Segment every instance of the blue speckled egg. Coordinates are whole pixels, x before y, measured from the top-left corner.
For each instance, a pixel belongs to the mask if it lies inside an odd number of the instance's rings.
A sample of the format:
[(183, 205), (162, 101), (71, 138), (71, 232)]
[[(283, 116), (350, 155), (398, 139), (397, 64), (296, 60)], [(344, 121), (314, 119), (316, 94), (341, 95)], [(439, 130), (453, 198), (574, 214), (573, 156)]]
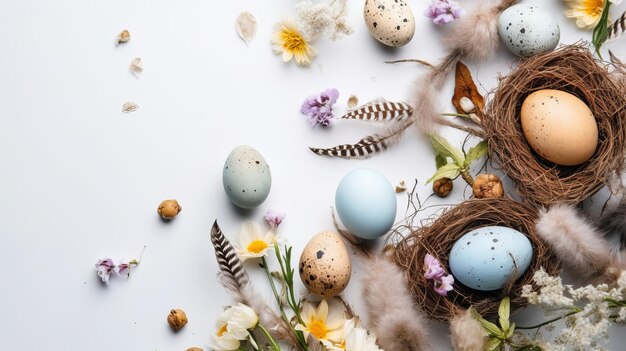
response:
[(516, 279), (523, 275), (529, 266), (533, 256), (532, 246), (528, 238), (520, 232), (510, 228), (499, 226), (489, 226), (473, 230), (464, 235), (453, 245), (449, 258), (450, 271), (457, 281), (473, 289), (484, 291), (500, 290), (517, 269)]
[(501, 13), (498, 23), (498, 32), (501, 39), (509, 50), (517, 56), (525, 57), (529, 57), (539, 53), (552, 51), (558, 44), (560, 39), (560, 29), (556, 20), (551, 14), (537, 7), (533, 6), (519, 4), (510, 7)]
[(395, 192), (388, 180), (380, 173), (374, 170), (362, 168), (351, 171), (341, 181), (336, 189), (335, 204), (338, 215), (345, 227), (353, 234), (364, 239), (375, 239), (385, 234), (392, 226), (396, 217), (397, 204)]
[(256, 207), (265, 201), (269, 194), (271, 186), (271, 175), (269, 167), (265, 159), (257, 150), (250, 146), (242, 145), (235, 148), (226, 159), (223, 171), (223, 185), (229, 200), (239, 207), (248, 209)]

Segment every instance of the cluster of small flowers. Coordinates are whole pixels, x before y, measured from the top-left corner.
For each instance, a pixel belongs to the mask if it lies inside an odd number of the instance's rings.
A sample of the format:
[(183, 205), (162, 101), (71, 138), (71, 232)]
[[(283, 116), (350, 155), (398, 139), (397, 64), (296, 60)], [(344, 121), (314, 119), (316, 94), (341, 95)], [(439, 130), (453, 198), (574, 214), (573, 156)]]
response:
[[(610, 288), (607, 284), (589, 285), (575, 289), (569, 285), (563, 285), (560, 278), (551, 276), (542, 268), (533, 275), (533, 280), (539, 291), (534, 291), (531, 285), (524, 286), (522, 296), (528, 299), (529, 303), (539, 305), (546, 310), (568, 309), (574, 313), (565, 318), (565, 328), (561, 330), (552, 343), (546, 343), (546, 349), (553, 350), (605, 350), (602, 344), (608, 342), (608, 329), (611, 324), (611, 317), (619, 322), (626, 319), (626, 311), (623, 306), (619, 310), (617, 317), (612, 317), (612, 312), (609, 300), (623, 300), (626, 289), (626, 271), (622, 273), (615, 288)], [(584, 306), (576, 308), (576, 304)]]
[(461, 17), (464, 11), (455, 1), (449, 0), (431, 0), (430, 4), (424, 13), (425, 16), (432, 19), (435, 24), (442, 25), (453, 21)]
[(454, 277), (451, 273), (447, 275), (440, 262), (433, 256), (427, 253), (424, 260), (424, 278), (428, 280), (434, 280), (434, 289), (439, 295), (443, 296), (447, 296), (448, 292), (453, 290)]
[(353, 31), (346, 21), (346, 6), (347, 0), (339, 0), (328, 3), (323, 3), (315, 4), (310, 1), (302, 1), (296, 4), (296, 13), (298, 26), (306, 37), (310, 40), (316, 40), (321, 34), (327, 34), (331, 40), (336, 40), (341, 38), (345, 35), (350, 35)]
[(258, 346), (252, 337), (250, 333), (258, 324), (259, 318), (253, 309), (246, 305), (240, 303), (237, 305), (228, 307), (219, 316), (216, 323), (215, 333), (210, 336), (209, 345), (211, 350), (220, 351), (225, 351), (240, 350), (241, 341), (247, 341), (251, 343), (256, 350)]
[(307, 98), (303, 103), (301, 107), (301, 111), (307, 118), (310, 124), (313, 125), (329, 126), (334, 119), (333, 108), (339, 97), (339, 93), (336, 89), (332, 88), (324, 91), (317, 95), (313, 95)]

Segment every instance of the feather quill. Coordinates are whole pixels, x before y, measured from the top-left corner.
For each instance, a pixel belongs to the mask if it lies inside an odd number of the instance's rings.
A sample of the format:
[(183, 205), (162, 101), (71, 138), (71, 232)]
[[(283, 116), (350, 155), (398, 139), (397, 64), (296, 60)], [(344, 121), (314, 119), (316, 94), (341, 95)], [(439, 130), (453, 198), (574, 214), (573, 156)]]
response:
[(220, 271), (218, 274), (218, 282), (231, 293), (233, 298), (236, 302), (244, 304), (250, 307), (259, 314), (260, 322), (264, 325), (275, 330), (275, 336), (281, 340), (294, 341), (293, 337), (289, 331), (283, 320), (274, 313), (265, 302), (264, 297), (255, 291), (251, 281), (232, 245), (224, 235), (216, 220), (211, 228), (211, 240), (214, 247), (217, 261)]
[(376, 122), (395, 121), (403, 121), (409, 118), (412, 113), (412, 108), (409, 104), (398, 102), (400, 103), (383, 101), (385, 102), (370, 103), (362, 106), (342, 116), (341, 119), (353, 119)]
[(386, 133), (381, 135), (377, 134), (363, 138), (354, 144), (344, 144), (329, 148), (318, 148), (310, 147), (311, 151), (318, 155), (335, 157), (350, 158), (366, 158), (370, 157), (375, 153), (379, 152), (386, 149), (391, 145), (398, 141), (404, 131), (411, 125), (412, 121), (406, 121), (406, 122), (396, 127), (392, 128)]
[(624, 12), (623, 12), (621, 16), (608, 27), (608, 33), (607, 40), (614, 40), (621, 36), (622, 34), (626, 32), (626, 11)]
[(377, 336), (378, 344), (381, 348), (387, 351), (420, 351), (431, 350), (431, 346), (427, 321), (415, 304), (407, 287), (404, 273), (389, 259), (383, 255), (376, 255), (367, 261), (368, 266), (367, 273), (363, 278), (363, 298), (368, 311), (368, 328)]
[(599, 231), (580, 215), (572, 205), (557, 205), (547, 210), (543, 210), (536, 225), (539, 236), (551, 246), (560, 260), (566, 268), (586, 282), (611, 281), (614, 277), (616, 261), (611, 253), (610, 248)]

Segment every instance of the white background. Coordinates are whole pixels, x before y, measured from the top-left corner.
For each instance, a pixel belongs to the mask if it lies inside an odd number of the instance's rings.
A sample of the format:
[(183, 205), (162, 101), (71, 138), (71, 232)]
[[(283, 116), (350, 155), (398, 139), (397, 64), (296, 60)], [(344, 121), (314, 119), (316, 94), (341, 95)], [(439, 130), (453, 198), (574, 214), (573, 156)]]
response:
[[(364, 161), (322, 158), (311, 153), (307, 147), (353, 142), (376, 130), (374, 126), (347, 120), (327, 129), (310, 127), (298, 110), (304, 98), (332, 86), (341, 91), (338, 112), (344, 112), (348, 95), (356, 94), (362, 102), (382, 96), (390, 100), (407, 100), (412, 82), (424, 69), (411, 64), (387, 65), (384, 60), (416, 57), (434, 62), (446, 54), (439, 41), (444, 28), (434, 26), (422, 16), (426, 0), (409, 0), (417, 21), (416, 35), (408, 45), (397, 49), (385, 49), (369, 36), (362, 18), (362, 1), (348, 1), (354, 34), (335, 43), (323, 38), (314, 44), (320, 54), (308, 70), (285, 63), (272, 53), (270, 42), (274, 23), (293, 13), (294, 0), (165, 1), (145, 0), (78, 1), (4, 0), (0, 2), (0, 109), (2, 124), (0, 128), (0, 276), (0, 340), (2, 350), (183, 350), (193, 345), (204, 347), (220, 309), (232, 301), (215, 279), (217, 269), (209, 236), (210, 225), (217, 218), (228, 236), (235, 237), (243, 220), (260, 221), (265, 210), (272, 208), (288, 213), (280, 232), (294, 247), (295, 261), (311, 236), (332, 226), (330, 215), (336, 185), (345, 173), (357, 167), (371, 167), (385, 174), (391, 182), (420, 180), (419, 193), (425, 198), (431, 190), (422, 184), (435, 170), (430, 144), (415, 132), (409, 132), (395, 148)], [(254, 212), (237, 211), (228, 201), (221, 184), (222, 165), (230, 150), (240, 144), (251, 144), (263, 154), (271, 168), (274, 183), (268, 200)], [(128, 280), (113, 278), (109, 286), (101, 285), (92, 265), (100, 257), (135, 259), (146, 244), (143, 261)], [(516, 61), (503, 47), (491, 62), (468, 63), (483, 93), (494, 88), (499, 73), (506, 74)], [(563, 1), (526, 1), (539, 4), (555, 16), (561, 27), (562, 44), (592, 37), (563, 16)], [(233, 26), (238, 13), (249, 9), (258, 19), (258, 33), (248, 47), (239, 39)], [(184, 209), (172, 223), (161, 222), (155, 212), (160, 200), (176, 197)], [(190, 322), (179, 334), (170, 332), (165, 318), (172, 307), (185, 309)], [(360, 308), (359, 264), (355, 258), (354, 277), (346, 296)], [(138, 80), (127, 69), (133, 57), (143, 57), (145, 71)], [(438, 351), (449, 349), (445, 328), (433, 324)], [(116, 48), (113, 40), (122, 29), (130, 29), (132, 40)], [(442, 111), (452, 112), (450, 83), (442, 94)], [(123, 114), (120, 106), (130, 100), (141, 106), (136, 113)], [(457, 202), (464, 197), (460, 179), (447, 203)], [(625, 41), (610, 45), (617, 55), (626, 60)], [(406, 194), (398, 195), (398, 220), (403, 219)], [(255, 283), (270, 297), (262, 276), (254, 273)], [(462, 133), (444, 132), (460, 143)], [(614, 336), (613, 345), (622, 345), (626, 338)], [(462, 1), (467, 8), (479, 1)]]

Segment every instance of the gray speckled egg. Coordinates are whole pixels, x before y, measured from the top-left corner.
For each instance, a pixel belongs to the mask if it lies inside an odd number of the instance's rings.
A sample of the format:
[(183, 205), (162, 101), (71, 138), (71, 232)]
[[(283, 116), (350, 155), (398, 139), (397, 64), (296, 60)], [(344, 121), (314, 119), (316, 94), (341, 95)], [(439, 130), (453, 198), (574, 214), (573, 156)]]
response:
[(314, 236), (304, 248), (299, 263), (299, 272), (302, 281), (309, 291), (324, 297), (332, 297), (337, 295), (343, 291), (348, 284), (351, 276), (351, 262), (349, 254), (341, 236), (333, 231), (324, 231)]
[(364, 8), (364, 18), (367, 27), (372, 36), (380, 42), (388, 46), (395, 47), (407, 44), (412, 38), (415, 32), (415, 20), (412, 12), (405, 0), (366, 0)]
[(235, 148), (226, 159), (223, 171), (223, 185), (228, 197), (233, 203), (239, 207), (248, 209), (256, 207), (265, 201), (270, 192), (271, 184), (271, 175), (269, 167), (265, 159), (257, 150), (250, 146), (242, 145)]
[(537, 54), (551, 51), (558, 45), (560, 38), (560, 30), (556, 19), (551, 15), (538, 7), (518, 4), (510, 7), (501, 13), (498, 23), (498, 32), (501, 39), (509, 50), (516, 55), (523, 57), (529, 57)]

